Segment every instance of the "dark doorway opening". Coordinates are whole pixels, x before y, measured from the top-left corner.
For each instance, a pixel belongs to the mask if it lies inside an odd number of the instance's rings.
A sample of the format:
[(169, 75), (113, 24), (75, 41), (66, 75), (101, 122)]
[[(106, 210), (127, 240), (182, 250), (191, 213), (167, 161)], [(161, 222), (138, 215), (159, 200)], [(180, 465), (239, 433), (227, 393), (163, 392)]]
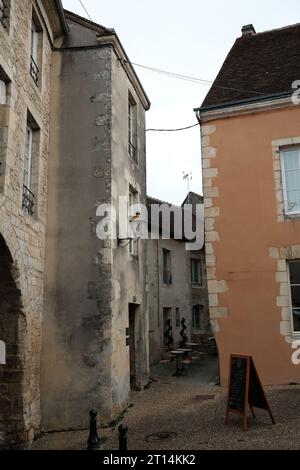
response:
[(137, 386), (136, 381), (136, 329), (137, 313), (139, 306), (135, 304), (129, 304), (129, 350), (130, 372), (130, 385), (132, 390), (135, 390)]
[(26, 326), (25, 318), (22, 312), (22, 304), (21, 293), (16, 284), (15, 280), (19, 275), (15, 268), (11, 254), (2, 236), (0, 234), (0, 340), (4, 342), (6, 347), (6, 365), (0, 365), (0, 447), (8, 448), (26, 440), (26, 435), (24, 431), (23, 394), (24, 354), (25, 354), (23, 336)]

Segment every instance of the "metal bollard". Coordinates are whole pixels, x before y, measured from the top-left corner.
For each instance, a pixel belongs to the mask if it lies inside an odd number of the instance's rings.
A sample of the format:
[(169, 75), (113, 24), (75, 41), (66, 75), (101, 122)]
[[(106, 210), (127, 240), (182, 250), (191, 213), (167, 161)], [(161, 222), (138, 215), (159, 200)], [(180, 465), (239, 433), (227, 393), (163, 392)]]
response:
[(100, 439), (98, 435), (97, 428), (97, 411), (93, 410), (91, 410), (89, 414), (90, 414), (90, 432), (88, 440), (88, 450), (92, 450), (97, 449), (100, 447)]
[(128, 449), (128, 428), (126, 425), (122, 424), (123, 425), (120, 425), (118, 429), (119, 431), (119, 451), (127, 451)]

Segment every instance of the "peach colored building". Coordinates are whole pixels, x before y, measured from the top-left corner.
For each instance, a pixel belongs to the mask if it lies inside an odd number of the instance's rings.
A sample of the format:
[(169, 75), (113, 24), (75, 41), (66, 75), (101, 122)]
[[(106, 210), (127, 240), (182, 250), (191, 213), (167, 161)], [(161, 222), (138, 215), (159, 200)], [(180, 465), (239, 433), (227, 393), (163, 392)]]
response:
[(206, 258), (211, 322), (214, 329), (220, 356), (221, 381), (223, 385), (227, 384), (229, 355), (239, 353), (252, 355), (264, 384), (279, 384), (300, 383), (300, 366), (293, 363), (292, 356), (297, 357), (297, 342), (300, 338), (300, 107), (292, 98), (294, 81), (300, 78), (300, 73), (296, 66), (300, 58), (300, 24), (257, 34), (251, 24), (243, 28), (241, 37), (237, 39), (201, 108), (196, 110), (201, 125), (203, 177), (205, 205)]

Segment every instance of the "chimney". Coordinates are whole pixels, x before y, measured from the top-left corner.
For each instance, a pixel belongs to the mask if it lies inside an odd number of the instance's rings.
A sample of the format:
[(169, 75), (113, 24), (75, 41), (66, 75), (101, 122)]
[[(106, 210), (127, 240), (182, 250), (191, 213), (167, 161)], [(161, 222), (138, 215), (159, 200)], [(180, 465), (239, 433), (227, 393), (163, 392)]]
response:
[(253, 24), (249, 24), (242, 27), (242, 34), (243, 36), (252, 35), (256, 34), (255, 28), (254, 28)]

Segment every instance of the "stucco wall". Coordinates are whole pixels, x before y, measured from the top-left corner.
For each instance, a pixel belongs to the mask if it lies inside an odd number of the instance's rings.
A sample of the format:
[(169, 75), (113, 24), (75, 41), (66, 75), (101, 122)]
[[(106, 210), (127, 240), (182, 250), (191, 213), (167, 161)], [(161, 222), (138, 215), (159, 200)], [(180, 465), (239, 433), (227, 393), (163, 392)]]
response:
[(206, 230), (208, 281), (211, 317), (213, 321), (220, 354), (222, 384), (227, 382), (228, 366), (230, 353), (251, 354), (256, 362), (258, 370), (265, 384), (286, 384), (300, 381), (300, 368), (292, 364), (291, 357), (293, 352), (283, 333), (282, 301), (279, 287), (284, 274), (278, 276), (278, 270), (282, 270), (279, 260), (289, 259), (280, 248), (299, 245), (300, 235), (300, 220), (278, 219), (278, 182), (274, 176), (275, 163), (273, 141), (299, 136), (298, 124), (300, 113), (299, 107), (294, 106), (287, 109), (268, 111), (212, 121), (202, 126), (202, 146), (204, 173)]
[[(117, 202), (118, 195), (128, 195), (129, 181), (133, 178), (143, 200), (145, 193), (145, 158), (143, 137), (141, 141), (141, 169), (135, 174), (130, 165), (128, 153), (128, 90), (132, 86), (119, 64), (112, 46), (78, 49), (72, 47), (97, 44), (95, 32), (69, 19), (70, 33), (62, 45), (65, 49), (54, 54), (52, 76), (57, 85), (52, 94), (51, 155), (49, 170), (49, 196), (47, 228), (47, 251), (45, 277), (45, 304), (43, 331), (42, 378), (42, 402), (43, 424), (45, 429), (76, 429), (88, 426), (88, 411), (93, 408), (98, 410), (100, 422), (107, 422), (118, 416), (130, 400), (129, 355), (126, 345), (126, 329), (128, 325), (128, 302), (140, 304), (141, 317), (138, 321), (138, 338), (142, 338), (139, 348), (138, 384), (141, 388), (146, 383), (148, 366), (146, 341), (147, 319), (143, 246), (139, 260), (131, 260), (127, 250), (119, 248), (116, 241), (100, 241), (96, 235), (96, 227), (99, 220), (96, 216), (97, 207), (102, 203)], [(144, 110), (139, 108), (139, 134), (144, 135)]]
[[(111, 332), (111, 263), (103, 259), (104, 243), (96, 238), (96, 208), (102, 202), (110, 202), (111, 196), (111, 47), (87, 51), (67, 51), (54, 53), (52, 77), (57, 85), (52, 94), (51, 110), (53, 117), (51, 123), (51, 159), (49, 163), (49, 192), (47, 230), (47, 250), (45, 276), (45, 292), (43, 333), (42, 377), (41, 381), (43, 426), (47, 429), (62, 429), (83, 427), (87, 422), (89, 409), (96, 408), (102, 418), (110, 418), (111, 400), (110, 386), (111, 348), (110, 338)], [(76, 37), (80, 45), (80, 34)]]
[[(129, 252), (129, 247), (120, 248), (113, 244), (112, 279), (113, 283), (112, 320), (112, 360), (113, 406), (120, 409), (130, 397), (129, 366), (129, 349), (126, 345), (126, 330), (129, 326), (129, 303), (137, 305), (135, 323), (135, 365), (136, 387), (141, 389), (149, 382), (148, 331), (148, 319), (146, 281), (146, 257), (145, 240), (139, 240), (139, 256), (132, 256)], [(119, 195), (128, 197), (130, 188), (136, 191), (136, 200), (145, 205), (146, 198), (146, 160), (145, 137), (145, 111), (135, 91), (117, 57), (114, 53), (112, 59), (112, 202), (117, 207)], [(137, 165), (128, 153), (128, 107), (129, 93), (136, 104), (137, 126)]]

